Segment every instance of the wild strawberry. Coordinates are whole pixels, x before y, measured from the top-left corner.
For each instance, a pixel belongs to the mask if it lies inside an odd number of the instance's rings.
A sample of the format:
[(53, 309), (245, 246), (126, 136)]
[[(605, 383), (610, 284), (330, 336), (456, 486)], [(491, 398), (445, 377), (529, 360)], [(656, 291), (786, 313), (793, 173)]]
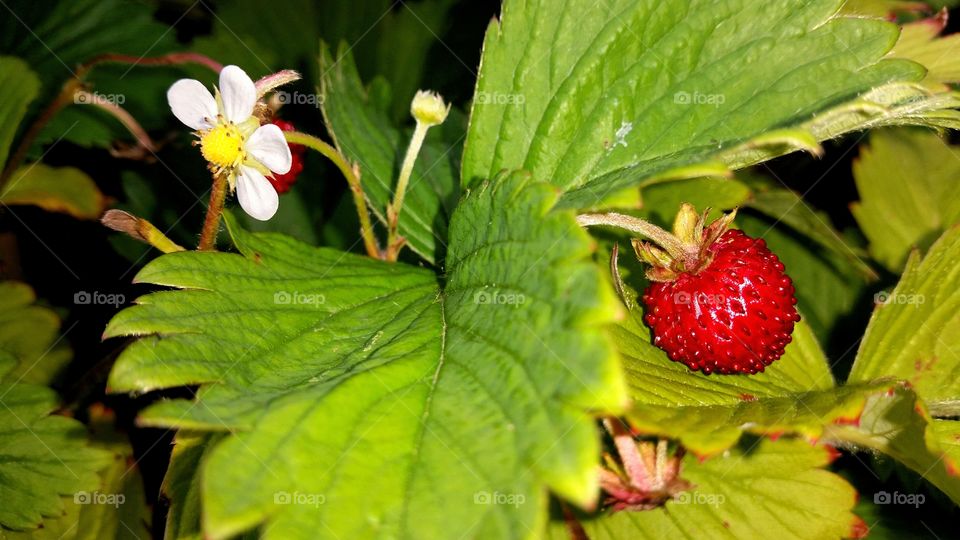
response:
[(666, 352), (671, 359), (708, 374), (757, 373), (781, 357), (800, 316), (795, 307), (794, 287), (781, 262), (766, 246), (764, 240), (751, 238), (739, 230), (727, 230), (736, 212), (723, 217), (704, 227), (706, 213), (699, 217), (692, 206), (685, 204), (678, 215), (672, 236), (664, 230), (657, 240), (663, 249), (635, 239), (634, 247), (641, 259), (653, 265), (646, 275), (653, 281), (642, 297), (646, 312), (644, 320), (652, 330), (654, 344)]
[[(292, 160), (290, 169), (287, 173), (281, 174), (275, 174), (267, 177), (278, 193), (281, 194), (288, 192), (292, 187), (303, 168), (303, 161), (306, 147), (298, 144), (289, 144)], [(295, 131), (295, 126), (290, 122), (280, 119), (274, 119), (271, 123), (278, 126), (282, 131)]]

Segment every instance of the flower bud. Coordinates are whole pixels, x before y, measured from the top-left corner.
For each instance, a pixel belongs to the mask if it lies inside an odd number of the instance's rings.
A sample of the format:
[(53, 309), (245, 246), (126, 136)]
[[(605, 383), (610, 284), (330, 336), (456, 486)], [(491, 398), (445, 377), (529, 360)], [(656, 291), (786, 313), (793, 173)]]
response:
[(411, 105), (411, 114), (418, 122), (427, 126), (431, 126), (441, 124), (446, 118), (450, 109), (450, 105), (445, 104), (441, 96), (434, 92), (419, 90), (413, 98)]

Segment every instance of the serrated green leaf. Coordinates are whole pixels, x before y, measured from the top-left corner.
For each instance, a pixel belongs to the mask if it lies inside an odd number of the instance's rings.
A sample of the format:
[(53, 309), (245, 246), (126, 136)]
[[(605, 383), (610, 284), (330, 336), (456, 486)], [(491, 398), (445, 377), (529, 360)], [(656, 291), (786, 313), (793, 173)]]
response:
[(890, 52), (890, 56), (912, 60), (924, 66), (928, 70), (923, 83), (934, 88), (945, 88), (946, 84), (960, 81), (960, 61), (953, 52), (960, 43), (960, 34), (940, 35), (947, 23), (946, 11), (940, 15), (904, 24), (898, 42)]
[[(583, 505), (596, 498), (599, 446), (591, 416), (582, 410), (615, 411), (626, 402), (616, 359), (599, 326), (613, 320), (616, 305), (588, 257), (591, 245), (569, 212), (550, 210), (558, 197), (550, 186), (512, 174), (466, 194), (453, 217), (443, 288), (434, 272), (401, 264), (389, 264), (324, 248), (315, 249), (274, 234), (248, 235), (227, 220), (240, 254), (184, 252), (161, 257), (139, 273), (138, 280), (189, 289), (151, 294), (115, 317), (107, 329), (108, 336), (160, 334), (134, 343), (118, 360), (108, 383), (114, 391), (135, 391), (205, 382), (196, 405), (176, 400), (156, 407), (143, 418), (148, 423), (236, 431), (213, 450), (203, 470), (204, 532), (219, 539), (263, 523), (266, 538), (399, 536), (404, 537), (492, 536), (525, 537), (545, 523), (545, 487)], [(482, 504), (499, 493), (511, 495), (518, 505)]]
[(956, 351), (960, 342), (960, 266), (956, 265), (960, 257), (960, 227), (954, 226), (943, 234), (930, 249), (922, 261), (916, 251), (909, 257), (901, 280), (892, 292), (877, 294), (878, 301), (864, 336), (849, 378), (852, 382), (873, 380), (882, 377), (896, 377), (910, 382), (920, 397), (929, 402), (956, 400), (960, 392), (960, 379), (955, 375), (960, 366), (960, 355)]
[(51, 309), (34, 305), (35, 297), (32, 289), (26, 284), (10, 281), (0, 282), (0, 351), (7, 353), (13, 360), (13, 365), (9, 366), (9, 370), (1, 370), (9, 380), (27, 383), (42, 384), (49, 384), (59, 370), (73, 355), (67, 344), (61, 344), (59, 339), (60, 319)]
[[(730, 166), (743, 166), (797, 147), (779, 142), (772, 151), (743, 144), (774, 131), (802, 129), (818, 140), (863, 126), (864, 119), (831, 116), (824, 125), (812, 123), (809, 116), (836, 109), (874, 87), (921, 79), (924, 71), (916, 63), (882, 58), (897, 40), (897, 26), (883, 21), (836, 16), (839, 0), (781, 0), (764, 3), (763, 10), (747, 0), (720, 3), (708, 1), (639, 2), (624, 0), (600, 4), (586, 0), (566, 3), (518, 0), (504, 2), (501, 20), (488, 28), (464, 156), (462, 180), (466, 186), (503, 168), (524, 168), (566, 190), (563, 204), (576, 207), (593, 206), (606, 197), (667, 169), (720, 158)], [(887, 122), (908, 115), (877, 105)]]
[(852, 212), (870, 243), (869, 248), (872, 256), (894, 273), (901, 271), (911, 248), (927, 249), (945, 228), (960, 221), (960, 197), (956, 197), (957, 179), (960, 175), (960, 151), (930, 131), (897, 129), (876, 131), (871, 134), (869, 144), (861, 147), (860, 159), (854, 162), (853, 171), (861, 201), (851, 206)]
[(70, 167), (55, 168), (39, 163), (33, 163), (20, 168), (13, 172), (9, 181), (0, 191), (0, 203), (7, 205), (35, 205), (50, 211), (66, 213), (81, 219), (98, 219), (104, 211), (106, 202), (105, 198), (91, 178), (81, 170)]
[(223, 435), (181, 430), (176, 436), (170, 462), (161, 490), (170, 503), (165, 530), (166, 538), (172, 540), (203, 540), (201, 517), (201, 475), (203, 461), (209, 454), (216, 444), (223, 440)]
[(97, 472), (111, 461), (110, 453), (86, 446), (86, 432), (80, 422), (61, 416), (49, 416), (56, 406), (56, 395), (46, 387), (10, 382), (0, 382), (0, 501), (0, 525), (9, 529), (22, 530), (39, 527), (43, 518), (59, 516), (65, 510), (61, 496), (72, 496), (84, 490), (94, 491), (100, 483)]
[(956, 422), (938, 424), (931, 418), (922, 402), (914, 391), (904, 386), (898, 386), (888, 392), (875, 394), (868, 399), (858, 423), (850, 425), (830, 425), (825, 428), (825, 439), (840, 445), (853, 444), (855, 448), (866, 448), (882, 452), (902, 463), (947, 494), (955, 502), (960, 504), (960, 464), (956, 450), (956, 439), (950, 440), (957, 432)]
[(643, 323), (641, 308), (634, 308), (626, 320), (612, 328), (612, 335), (622, 357), (632, 400), (639, 404), (670, 407), (715, 405), (726, 406), (736, 405), (745, 400), (781, 397), (816, 390), (830, 390), (833, 386), (833, 378), (822, 352), (808, 326), (802, 321), (796, 325), (792, 341), (787, 347), (783, 357), (768, 367), (763, 373), (749, 376), (732, 376), (705, 375), (700, 372), (692, 372), (683, 364), (671, 361), (662, 350), (652, 345), (648, 327)]
[[(583, 518), (581, 523), (590, 540), (640, 538), (763, 538), (816, 539), (849, 537), (856, 519), (851, 512), (857, 497), (856, 490), (840, 477), (821, 468), (831, 461), (827, 450), (798, 440), (760, 440), (753, 446), (701, 462), (691, 455), (684, 459), (681, 476), (695, 485), (691, 490), (681, 493), (664, 507), (645, 511), (625, 511)], [(563, 522), (553, 522), (549, 537), (558, 540), (571, 537)]]
[[(359, 166), (365, 193), (371, 204), (371, 211), (385, 224), (385, 207), (392, 200), (397, 176), (411, 134), (392, 125), (386, 112), (370, 105), (367, 90), (363, 87), (348, 48), (342, 44), (335, 60), (326, 48), (321, 52), (321, 71), (323, 75), (323, 111), (328, 128), (339, 150)], [(457, 176), (463, 131), (462, 116), (453, 112), (442, 125), (431, 129), (414, 168), (407, 191), (399, 228), (401, 236), (406, 237), (410, 248), (431, 263), (439, 262), (445, 249), (449, 217), (459, 196)]]
[(30, 103), (36, 96), (40, 87), (40, 82), (28, 65), (18, 58), (6, 57), (0, 57), (0, 169), (5, 168), (13, 139)]
[(99, 473), (100, 483), (94, 490), (83, 490), (62, 499), (64, 510), (61, 515), (43, 520), (42, 528), (25, 531), (10, 531), (0, 527), (0, 540), (98, 540), (110, 538), (128, 540), (149, 538), (150, 510), (146, 503), (142, 478), (133, 458), (133, 451), (126, 437), (114, 431), (112, 426), (115, 420), (114, 414), (100, 406), (90, 408), (90, 423), (94, 432), (91, 446), (110, 455), (109, 464)]
[(744, 432), (777, 437), (784, 434), (799, 434), (812, 441), (820, 438), (826, 425), (838, 422), (849, 422), (858, 420), (869, 395), (891, 387), (890, 382), (847, 386), (806, 392), (800, 391), (788, 396), (746, 399), (737, 404), (725, 405), (688, 406), (670, 408), (661, 406), (637, 405), (626, 414), (632, 426), (641, 433), (661, 436), (678, 440), (688, 449), (700, 455), (716, 454), (736, 444)]

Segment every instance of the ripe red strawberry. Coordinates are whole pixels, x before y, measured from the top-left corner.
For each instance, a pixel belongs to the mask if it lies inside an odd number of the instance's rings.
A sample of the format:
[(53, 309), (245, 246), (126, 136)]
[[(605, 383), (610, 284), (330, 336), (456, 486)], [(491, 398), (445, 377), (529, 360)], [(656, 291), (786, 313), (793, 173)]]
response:
[[(280, 195), (285, 193), (291, 189), (297, 178), (303, 169), (303, 161), (306, 147), (298, 144), (289, 144), (291, 152), (292, 161), (290, 170), (284, 174), (275, 174), (266, 177)], [(278, 126), (282, 131), (295, 131), (295, 126), (290, 122), (280, 119), (274, 119), (271, 123)]]
[(739, 230), (727, 230), (732, 215), (717, 220), (708, 227), (703, 228), (703, 216), (698, 216), (688, 204), (684, 206), (675, 226), (674, 237), (679, 243), (670, 246), (676, 256), (677, 246), (684, 248), (678, 258), (665, 250), (635, 240), (634, 245), (642, 259), (654, 265), (647, 275), (654, 281), (645, 292), (642, 299), (646, 309), (644, 320), (652, 330), (655, 344), (672, 359), (707, 374), (757, 373), (781, 357), (791, 337), (795, 322), (799, 321), (792, 281), (784, 272), (784, 265), (766, 246), (764, 240), (751, 238)]

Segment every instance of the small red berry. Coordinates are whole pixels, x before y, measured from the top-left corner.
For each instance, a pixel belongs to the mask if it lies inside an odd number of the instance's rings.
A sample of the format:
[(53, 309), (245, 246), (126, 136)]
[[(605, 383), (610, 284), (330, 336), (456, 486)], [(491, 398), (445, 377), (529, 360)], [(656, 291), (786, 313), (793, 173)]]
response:
[[(666, 352), (671, 359), (706, 374), (757, 373), (781, 357), (791, 337), (794, 326), (800, 317), (795, 307), (794, 287), (781, 262), (766, 246), (764, 240), (751, 238), (739, 230), (725, 230), (726, 222), (717, 227), (701, 228), (703, 241), (699, 254), (701, 263), (692, 269), (656, 267), (647, 274), (656, 280), (645, 291), (642, 299), (646, 309), (644, 319), (652, 331), (654, 344)], [(641, 253), (652, 248), (647, 245), (637, 249)]]
[[(292, 187), (303, 168), (303, 157), (306, 149), (303, 145), (295, 144), (289, 144), (292, 160), (290, 169), (287, 173), (281, 174), (275, 174), (266, 177), (279, 194), (287, 193)], [(278, 126), (282, 131), (295, 131), (295, 126), (290, 122), (280, 119), (274, 119), (271, 123)]]

